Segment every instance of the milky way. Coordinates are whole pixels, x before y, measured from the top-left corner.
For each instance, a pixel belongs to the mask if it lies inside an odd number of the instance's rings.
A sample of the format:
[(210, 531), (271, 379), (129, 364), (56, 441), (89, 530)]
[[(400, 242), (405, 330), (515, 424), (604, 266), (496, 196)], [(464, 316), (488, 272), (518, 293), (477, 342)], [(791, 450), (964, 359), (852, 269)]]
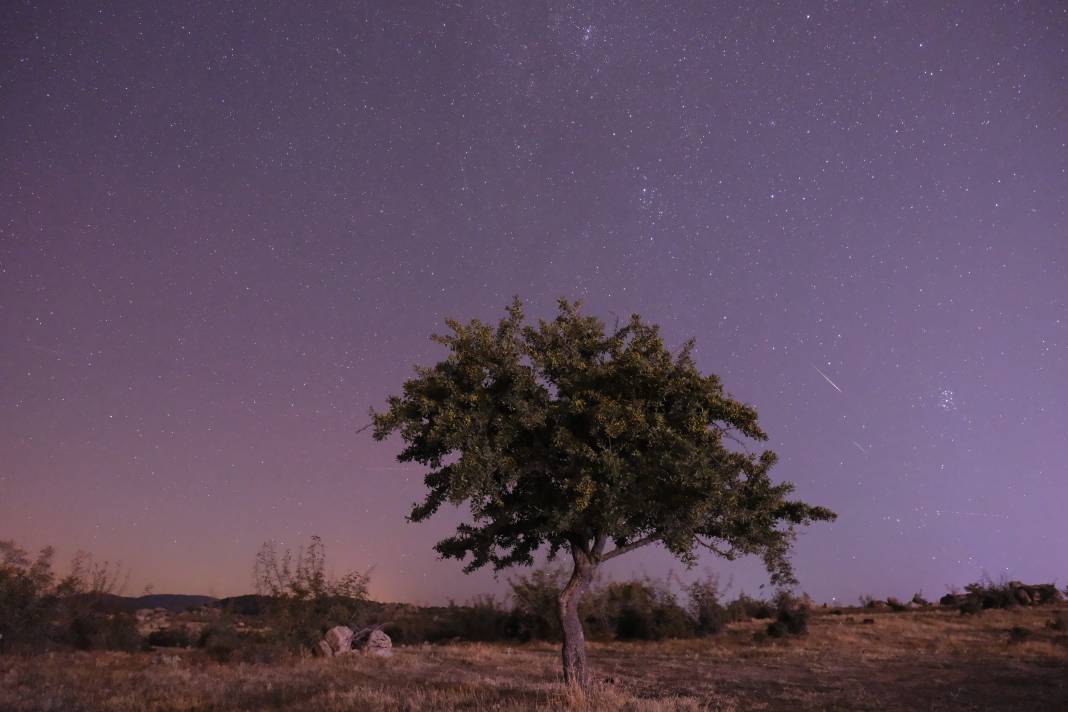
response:
[[(503, 582), (436, 559), (430, 547), (459, 520), (455, 512), (418, 526), (403, 519), (422, 487), (419, 468), (396, 465), (397, 442), (375, 443), (361, 428), (417, 364), (442, 355), (427, 337), (447, 318), (496, 318), (516, 293), (534, 316), (550, 314), (557, 296), (578, 298), (609, 323), (634, 311), (660, 324), (673, 348), (695, 336), (699, 366), (720, 375), (731, 394), (756, 406), (781, 460), (774, 475), (794, 481), (802, 498), (837, 509), (840, 519), (803, 534), (795, 552), (801, 586), (819, 599), (940, 592), (984, 574), (1041, 581), (1068, 577), (1064, 505), (1068, 497), (1068, 9), (1063, 2), (749, 3), (523, 2), (243, 3), (6, 3), (0, 28), (0, 537), (123, 560), (135, 589), (223, 594), (248, 591), (253, 553), (266, 538), (294, 545), (320, 533), (338, 570), (374, 566), (372, 592), (378, 598), (429, 601), (502, 590)], [(664, 552), (651, 549), (612, 562), (613, 575), (687, 573)], [(752, 591), (765, 580), (757, 562), (724, 565), (709, 556), (700, 563)]]

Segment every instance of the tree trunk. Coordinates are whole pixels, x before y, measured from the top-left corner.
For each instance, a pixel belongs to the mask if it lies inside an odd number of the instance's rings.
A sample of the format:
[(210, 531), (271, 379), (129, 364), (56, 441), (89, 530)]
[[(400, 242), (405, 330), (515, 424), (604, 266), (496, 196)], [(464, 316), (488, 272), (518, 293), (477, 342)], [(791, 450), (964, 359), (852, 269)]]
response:
[(588, 554), (572, 546), (572, 554), (574, 561), (574, 569), (571, 578), (559, 595), (558, 608), (563, 635), (562, 656), (564, 679), (566, 683), (587, 687), (591, 681), (587, 664), (586, 645), (581, 619), (578, 612), (579, 605), (592, 580), (595, 569), (595, 565)]

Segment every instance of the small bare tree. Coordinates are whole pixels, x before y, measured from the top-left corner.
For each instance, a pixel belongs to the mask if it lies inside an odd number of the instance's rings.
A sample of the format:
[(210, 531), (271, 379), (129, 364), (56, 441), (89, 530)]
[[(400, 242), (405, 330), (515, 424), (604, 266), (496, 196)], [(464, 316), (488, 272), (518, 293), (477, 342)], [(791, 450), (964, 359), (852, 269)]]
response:
[(295, 553), (288, 549), (281, 549), (275, 541), (264, 542), (256, 556), (253, 571), (255, 589), (259, 595), (267, 597), (271, 628), (281, 637), (291, 642), (310, 645), (320, 636), (324, 628), (341, 623), (354, 623), (368, 594), (369, 572), (350, 571), (338, 577), (328, 575), (325, 550), (321, 537), (312, 535), (310, 545), (298, 547)]

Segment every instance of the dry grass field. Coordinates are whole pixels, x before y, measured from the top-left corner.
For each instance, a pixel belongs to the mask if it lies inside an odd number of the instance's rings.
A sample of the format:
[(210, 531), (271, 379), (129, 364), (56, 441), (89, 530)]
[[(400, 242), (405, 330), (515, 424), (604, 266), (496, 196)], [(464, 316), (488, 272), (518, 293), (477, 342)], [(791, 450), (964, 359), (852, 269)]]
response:
[(814, 616), (807, 637), (755, 643), (752, 635), (764, 626), (758, 621), (734, 624), (717, 638), (643, 643), (591, 644), (591, 659), (599, 683), (588, 694), (564, 687), (559, 681), (558, 649), (548, 643), (517, 646), (474, 644), (400, 647), (390, 659), (353, 655), (324, 660), (298, 657), (262, 664), (216, 664), (197, 651), (150, 653), (68, 653), (24, 658), (0, 657), (0, 711), (15, 712), (102, 710), (121, 712), (197, 710), (304, 710), (322, 712), (349, 710), (822, 710), (1068, 710), (1068, 632), (1046, 627), (1056, 609), (1068, 615), (1068, 606), (988, 611), (977, 617), (936, 610), (897, 613), (857, 611)]

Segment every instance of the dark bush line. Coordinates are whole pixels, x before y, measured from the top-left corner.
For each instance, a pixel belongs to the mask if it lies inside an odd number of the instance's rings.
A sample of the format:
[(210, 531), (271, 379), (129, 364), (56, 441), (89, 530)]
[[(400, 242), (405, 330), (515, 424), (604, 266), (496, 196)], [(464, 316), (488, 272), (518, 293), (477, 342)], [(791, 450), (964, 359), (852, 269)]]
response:
[(988, 579), (966, 585), (964, 593), (954, 592), (948, 593), (940, 599), (940, 606), (955, 608), (963, 615), (975, 615), (990, 609), (1007, 609), (1019, 606), (1045, 605), (1063, 600), (1064, 597), (1054, 584), (1043, 584), (1029, 585), (1016, 581), (1002, 581), (996, 583)]

